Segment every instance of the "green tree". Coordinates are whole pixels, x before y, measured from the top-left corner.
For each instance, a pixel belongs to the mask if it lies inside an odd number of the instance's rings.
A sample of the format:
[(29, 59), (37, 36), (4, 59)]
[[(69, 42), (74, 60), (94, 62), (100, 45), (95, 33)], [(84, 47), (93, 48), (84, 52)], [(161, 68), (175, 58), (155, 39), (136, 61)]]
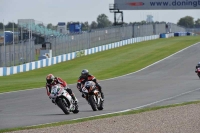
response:
[(18, 28), (18, 24), (15, 24), (14, 22), (14, 27), (17, 28)]
[(95, 29), (98, 28), (98, 24), (94, 21), (93, 20), (90, 26), (91, 29)]
[(5, 25), (5, 28), (12, 28), (13, 26), (14, 25), (10, 22), (9, 21), (7, 25)]
[(67, 26), (66, 24), (67, 29), (69, 29), (69, 24), (70, 26), (71, 22), (67, 22)]
[(82, 30), (86, 30), (86, 27), (84, 23), (82, 22), (81, 21)]
[(186, 16), (186, 17), (181, 18), (178, 22), (177, 24), (184, 27), (190, 28), (194, 26), (194, 18), (190, 16)]
[(89, 24), (87, 20), (85, 23), (84, 21), (85, 30), (88, 30), (89, 28)]
[(139, 23), (143, 24), (146, 24), (146, 21), (144, 20)]
[(0, 22), (0, 29), (3, 29), (3, 24), (4, 23)]
[(112, 23), (105, 14), (100, 14), (97, 18), (98, 28), (102, 28), (111, 26), (112, 24)]
[[(13, 22), (8, 22), (7, 26), (6, 24), (5, 27), (6, 28), (13, 28)], [(14, 28), (17, 28), (18, 26), (18, 25), (14, 23)]]
[(200, 19), (197, 19), (195, 22), (195, 27), (200, 28)]
[(86, 21), (87, 22), (82, 23), (84, 22), (81, 23), (82, 27), (82, 30), (88, 30), (89, 26), (88, 22)]
[(53, 27), (53, 26), (50, 22), (47, 26), (48, 29), (52, 29)]

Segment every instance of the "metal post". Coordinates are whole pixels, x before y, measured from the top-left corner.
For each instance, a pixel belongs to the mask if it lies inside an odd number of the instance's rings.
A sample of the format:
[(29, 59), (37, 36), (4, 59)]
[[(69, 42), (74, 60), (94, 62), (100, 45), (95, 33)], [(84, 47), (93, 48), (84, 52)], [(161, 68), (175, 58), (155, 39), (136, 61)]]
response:
[[(26, 41), (24, 41), (24, 45), (26, 46), (26, 51), (25, 49), (26, 53), (26, 63), (28, 60), (28, 53), (27, 55), (28, 51)], [(26, 30), (26, 32), (27, 32), (27, 31)]]
[(66, 42), (65, 47), (65, 54), (69, 53), (67, 52), (68, 50), (68, 46), (69, 44), (67, 40), (67, 35), (65, 33), (65, 44)]
[(55, 38), (55, 55), (53, 56), (56, 56), (56, 35)]
[(14, 36), (14, 20), (13, 22), (13, 57), (14, 63), (13, 61), (14, 64), (12, 65), (15, 65), (15, 49)]
[[(30, 32), (30, 20), (29, 22), (29, 26), (28, 24), (29, 31), (28, 29), (29, 33), (29, 47), (31, 50), (30, 45), (30, 37), (31, 39), (30, 35), (31, 37)], [(29, 63), (31, 59), (31, 51), (29, 51)]]
[(4, 20), (3, 21), (3, 27), (4, 39), (4, 67), (6, 67), (6, 51), (5, 40), (6, 36), (5, 33)]
[(32, 44), (32, 38), (33, 40), (32, 35), (32, 21), (31, 19), (31, 24), (30, 28), (31, 32), (31, 38), (30, 42), (31, 40), (30, 45), (30, 50), (31, 58), (30, 62), (34, 59), (33, 54), (33, 52), (32, 47), (33, 49)]

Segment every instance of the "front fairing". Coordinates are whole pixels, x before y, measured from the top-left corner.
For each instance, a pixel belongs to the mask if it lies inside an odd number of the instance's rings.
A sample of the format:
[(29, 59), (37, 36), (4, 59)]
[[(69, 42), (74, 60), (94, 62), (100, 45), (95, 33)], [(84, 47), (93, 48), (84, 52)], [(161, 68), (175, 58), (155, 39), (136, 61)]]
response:
[(59, 84), (58, 85), (54, 85), (52, 88), (52, 90), (50, 96), (51, 98), (55, 99), (60, 97), (64, 97), (68, 99), (70, 101), (71, 101), (71, 97), (67, 91)]

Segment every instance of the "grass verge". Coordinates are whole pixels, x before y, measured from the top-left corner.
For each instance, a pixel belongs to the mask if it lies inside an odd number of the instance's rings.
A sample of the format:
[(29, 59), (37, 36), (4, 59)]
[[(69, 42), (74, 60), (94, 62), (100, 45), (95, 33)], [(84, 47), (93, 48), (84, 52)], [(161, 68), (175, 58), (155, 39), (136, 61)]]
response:
[(178, 104), (174, 104), (165, 106), (149, 107), (144, 108), (136, 110), (127, 111), (127, 112), (118, 113), (110, 114), (99, 116), (97, 116), (86, 118), (81, 119), (77, 120), (73, 120), (65, 121), (54, 123), (41, 125), (37, 126), (23, 127), (14, 128), (8, 129), (4, 129), (0, 130), (1, 133), (6, 132), (16, 131), (23, 130), (27, 130), (41, 128), (52, 127), (59, 126), (67, 124), (72, 124), (77, 123), (84, 122), (92, 120), (107, 118), (119, 116), (128, 115), (136, 114), (149, 111), (153, 111), (166, 108), (169, 108), (181, 106), (192, 104), (196, 104), (200, 103), (200, 101), (192, 101), (190, 102), (186, 102)]
[(159, 39), (137, 43), (131, 44), (133, 45), (128, 45), (105, 51), (93, 54), (87, 56), (83, 56), (75, 59), (47, 67), (42, 68), (30, 71), (12, 75), (0, 77), (0, 93), (5, 92), (37, 88), (45, 86), (45, 78), (47, 74), (51, 73), (66, 80), (68, 84), (76, 83), (82, 69), (88, 69), (91, 74), (95, 75), (97, 79), (101, 80), (111, 78), (118, 76), (124, 75), (128, 73), (134, 72), (168, 56), (178, 51), (195, 43), (200, 42), (199, 36), (188, 36), (184, 37), (176, 37), (165, 39)]

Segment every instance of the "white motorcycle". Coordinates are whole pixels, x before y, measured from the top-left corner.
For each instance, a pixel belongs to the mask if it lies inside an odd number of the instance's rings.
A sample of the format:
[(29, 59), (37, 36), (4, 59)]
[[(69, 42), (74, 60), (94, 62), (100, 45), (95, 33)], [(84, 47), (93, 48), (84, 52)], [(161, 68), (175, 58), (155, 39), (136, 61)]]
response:
[(86, 81), (84, 86), (82, 88), (82, 92), (86, 98), (86, 99), (91, 106), (91, 108), (94, 110), (92, 111), (103, 110), (103, 102), (104, 102), (101, 96), (101, 93), (95, 85), (96, 84), (92, 81)]
[(70, 112), (77, 113), (79, 112), (78, 108), (78, 104), (76, 103), (75, 105), (75, 101), (72, 98), (70, 94), (59, 84), (52, 86), (51, 93), (49, 97), (55, 105), (57, 105), (60, 109), (61, 107), (62, 111), (66, 114), (69, 114)]

